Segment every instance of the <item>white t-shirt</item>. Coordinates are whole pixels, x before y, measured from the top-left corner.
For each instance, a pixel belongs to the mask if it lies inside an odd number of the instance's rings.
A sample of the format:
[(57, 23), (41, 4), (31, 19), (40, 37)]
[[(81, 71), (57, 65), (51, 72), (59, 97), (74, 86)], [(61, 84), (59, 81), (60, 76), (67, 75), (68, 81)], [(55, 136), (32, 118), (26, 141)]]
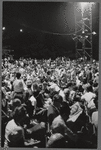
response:
[(84, 98), (85, 101), (89, 103), (91, 100), (92, 99), (96, 97), (96, 94), (91, 92), (87, 92), (83, 95), (82, 95), (81, 99), (83, 100)]
[(24, 137), (24, 132), (22, 127), (17, 125), (14, 120), (13, 118), (12, 120), (7, 123), (5, 130), (5, 139), (10, 142), (13, 142), (11, 141), (16, 142), (19, 140)]
[(88, 104), (87, 107), (90, 108), (95, 108), (95, 103), (93, 101), (96, 96), (96, 94), (91, 92), (88, 92), (84, 94), (81, 98), (81, 100), (85, 100)]

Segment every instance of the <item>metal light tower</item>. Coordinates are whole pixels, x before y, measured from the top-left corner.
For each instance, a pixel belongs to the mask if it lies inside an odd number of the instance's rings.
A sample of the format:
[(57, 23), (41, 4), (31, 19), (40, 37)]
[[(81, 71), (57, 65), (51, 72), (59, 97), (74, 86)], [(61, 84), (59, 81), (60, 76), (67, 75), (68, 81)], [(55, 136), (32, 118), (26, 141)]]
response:
[[(77, 3), (79, 2), (75, 3), (74, 4), (75, 21), (75, 32), (73, 39), (74, 40), (75, 40), (76, 57), (77, 60), (80, 57), (82, 57), (85, 62), (86, 58), (92, 62), (92, 35), (97, 33), (93, 32), (92, 31), (92, 3), (88, 2), (84, 3), (85, 2)], [(80, 44), (81, 42), (81, 46), (79, 46)]]

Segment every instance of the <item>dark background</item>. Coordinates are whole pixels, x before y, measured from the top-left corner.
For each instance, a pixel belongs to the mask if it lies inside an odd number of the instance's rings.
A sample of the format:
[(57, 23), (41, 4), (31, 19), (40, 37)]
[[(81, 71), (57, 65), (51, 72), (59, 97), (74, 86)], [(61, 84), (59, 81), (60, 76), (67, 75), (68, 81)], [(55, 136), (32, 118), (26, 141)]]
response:
[[(75, 32), (75, 20), (73, 3), (63, 2), (3, 2), (3, 7), (2, 26), (6, 26), (6, 30), (2, 32), (3, 50), (3, 55), (8, 53), (8, 52), (16, 58), (23, 56), (28, 57), (37, 58), (41, 59), (42, 58), (53, 58), (53, 59), (59, 56), (64, 56), (69, 57), (74, 59), (75, 57), (75, 43), (72, 38), (72, 34), (70, 34)], [(97, 2), (93, 8), (92, 15), (92, 20), (93, 30), (98, 34), (94, 36), (93, 37), (93, 58), (98, 60), (99, 54), (99, 5)], [(20, 32), (20, 29), (23, 29), (23, 32)]]

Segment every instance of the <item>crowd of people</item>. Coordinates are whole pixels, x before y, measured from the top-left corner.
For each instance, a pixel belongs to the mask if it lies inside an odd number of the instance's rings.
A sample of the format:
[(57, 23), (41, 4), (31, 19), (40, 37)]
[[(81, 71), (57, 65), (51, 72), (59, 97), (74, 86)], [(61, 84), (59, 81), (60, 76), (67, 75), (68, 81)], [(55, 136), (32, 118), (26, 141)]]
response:
[(12, 59), (8, 58), (2, 58), (2, 76), (1, 99), (1, 116), (2, 114), (1, 123), (1, 141), (2, 147), (23, 147), (46, 148), (97, 148), (98, 117), (98, 100), (99, 78), (99, 62), (93, 59), (92, 63), (88, 61), (85, 61), (81, 58), (77, 60), (71, 60), (65, 57), (59, 58), (54, 59), (56, 60), (49, 59), (47, 60), (43, 59), (41, 60), (29, 58), (21, 58), (17, 60)]

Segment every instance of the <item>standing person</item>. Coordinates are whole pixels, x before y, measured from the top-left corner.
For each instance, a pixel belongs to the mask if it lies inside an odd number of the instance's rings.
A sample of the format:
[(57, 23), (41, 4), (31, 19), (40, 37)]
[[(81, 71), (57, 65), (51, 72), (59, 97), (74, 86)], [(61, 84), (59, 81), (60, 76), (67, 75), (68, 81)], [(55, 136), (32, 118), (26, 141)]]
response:
[[(21, 78), (21, 73), (19, 72), (17, 72), (15, 78), (14, 82), (13, 83), (13, 90), (15, 90), (17, 85), (22, 81)], [(20, 88), (20, 87), (19, 86), (19, 88)], [(21, 88), (21, 90), (22, 90), (22, 89)]]
[(33, 94), (31, 87), (32, 85), (32, 80), (31, 79), (27, 79), (26, 83), (28, 94), (29, 92), (29, 96), (30, 98)]
[(93, 68), (89, 67), (86, 73), (87, 77), (87, 82), (89, 83), (92, 79), (92, 69)]
[(13, 97), (16, 98), (20, 98), (20, 99), (22, 102), (23, 104), (24, 95), (24, 91), (25, 85), (22, 79), (21, 78), (21, 73), (19, 72), (16, 73), (16, 78), (13, 83), (13, 89), (14, 93), (13, 91)]

